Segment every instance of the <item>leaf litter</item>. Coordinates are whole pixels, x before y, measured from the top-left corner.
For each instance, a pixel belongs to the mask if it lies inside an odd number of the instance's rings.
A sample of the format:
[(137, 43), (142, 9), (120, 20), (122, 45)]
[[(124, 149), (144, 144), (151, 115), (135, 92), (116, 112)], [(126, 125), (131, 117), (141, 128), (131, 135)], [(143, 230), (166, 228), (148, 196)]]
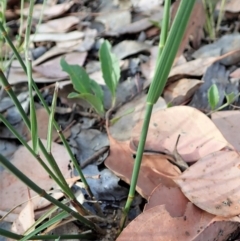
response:
[[(150, 126), (137, 188), (137, 192), (148, 201), (142, 213), (124, 229), (118, 240), (177, 240), (215, 240), (226, 240), (239, 226), (239, 200), (238, 187), (239, 153), (237, 111), (233, 111), (231, 106), (228, 111), (212, 113), (211, 119), (199, 111), (209, 111), (206, 94), (212, 83), (217, 83), (220, 95), (219, 105), (225, 103), (225, 94), (233, 92), (237, 97), (239, 77), (236, 71), (239, 66), (239, 34), (233, 33), (224, 23), (220, 27), (222, 35), (214, 43), (206, 44), (209, 40), (203, 35), (204, 14), (201, 1), (197, 1), (194, 12), (191, 16), (189, 25), (178, 53), (179, 58), (175, 60), (175, 64), (171, 71), (164, 94), (155, 107)], [(46, 6), (43, 13), (43, 22), (37, 26), (38, 32), (32, 35), (31, 52), (42, 46), (43, 51), (33, 61), (34, 69), (33, 75), (35, 82), (45, 84), (44, 90), (47, 98), (51, 98), (50, 83), (62, 80), (62, 88), (60, 92), (57, 119), (66, 129), (70, 124), (70, 130), (67, 134), (71, 147), (81, 163), (92, 158), (91, 164), (84, 168), (96, 196), (101, 199), (119, 201), (126, 198), (127, 188), (120, 185), (119, 178), (129, 184), (140, 133), (144, 111), (145, 91), (151, 82), (157, 58), (158, 49), (156, 45), (159, 31), (154, 22), (162, 19), (162, 1), (107, 1), (102, 5), (79, 3), (73, 1), (57, 4), (53, 2)], [(103, 36), (111, 40), (115, 54), (121, 59), (121, 82), (117, 90), (117, 107), (113, 115), (112, 124), (109, 131), (109, 144), (105, 133), (100, 133), (103, 129), (101, 122), (89, 109), (89, 105), (82, 100), (70, 100), (65, 97), (71, 92), (69, 81), (63, 82), (69, 76), (60, 68), (60, 60), (65, 54), (67, 62), (84, 66), (93, 66), (99, 60), (97, 55)], [(22, 91), (27, 78), (20, 68), (13, 61), (8, 80)], [(225, 8), (225, 22), (239, 10), (235, 1), (227, 1)], [(104, 85), (99, 67), (90, 69), (91, 78)], [(177, 155), (190, 166), (183, 172), (173, 163)], [(64, 159), (63, 170), (68, 176), (72, 169), (68, 170), (69, 158), (62, 155), (60, 159)], [(109, 108), (111, 102), (108, 91), (102, 86), (105, 98), (105, 107)], [(1, 212), (9, 210), (20, 202), (12, 204), (9, 200), (15, 199), (4, 196), (4, 200), (9, 203), (6, 210), (0, 208)], [(94, 155), (110, 144), (110, 153), (106, 160), (107, 152), (95, 157)], [(39, 18), (42, 5), (35, 4), (34, 19)], [(40, 114), (42, 129), (49, 117), (44, 113)], [(21, 148), (15, 152), (16, 165), (23, 169), (24, 163), (19, 161), (20, 155), (16, 159), (16, 155)], [(0, 107), (5, 115), (9, 110), (2, 100)], [(22, 186), (21, 192), (27, 201), (27, 189)], [(10, 134), (1, 134), (1, 137), (12, 141)], [(1, 171), (1, 178), (9, 178), (5, 171)], [(187, 105), (196, 107), (180, 106), (167, 108), (167, 105)], [(8, 115), (14, 120), (18, 120), (18, 116)], [(19, 132), (24, 134), (20, 121)], [(116, 16), (125, 21), (116, 22)], [(12, 187), (9, 193), (13, 194), (16, 189)], [(6, 133), (6, 128), (2, 128), (0, 133)], [(54, 184), (48, 184), (45, 189), (47, 190)], [(5, 155), (10, 155), (12, 151), (6, 151)], [(175, 142), (180, 134), (179, 143)], [(99, 178), (92, 178), (95, 174)], [(41, 134), (46, 132), (40, 129)]]

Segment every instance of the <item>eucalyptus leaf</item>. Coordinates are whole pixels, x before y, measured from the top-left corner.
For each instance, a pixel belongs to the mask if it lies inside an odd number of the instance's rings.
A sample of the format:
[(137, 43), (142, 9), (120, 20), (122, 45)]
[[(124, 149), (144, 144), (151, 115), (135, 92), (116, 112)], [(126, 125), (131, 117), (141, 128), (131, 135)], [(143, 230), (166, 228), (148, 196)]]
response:
[(62, 58), (60, 62), (63, 71), (64, 71), (68, 73), (70, 77), (73, 84), (75, 90), (81, 93), (91, 93), (91, 90), (90, 79), (88, 75), (84, 69), (81, 66), (77, 65), (70, 65)]
[(218, 88), (216, 84), (214, 84), (209, 88), (208, 93), (208, 101), (210, 106), (212, 110), (214, 110), (219, 102), (220, 96), (219, 98), (219, 93)]
[(104, 80), (110, 91), (113, 98), (115, 98), (116, 94), (116, 90), (120, 77), (120, 70), (119, 61), (116, 56), (112, 53), (111, 52), (111, 46), (109, 42), (110, 41), (105, 40), (101, 46), (99, 51), (99, 55), (101, 64), (101, 68)]

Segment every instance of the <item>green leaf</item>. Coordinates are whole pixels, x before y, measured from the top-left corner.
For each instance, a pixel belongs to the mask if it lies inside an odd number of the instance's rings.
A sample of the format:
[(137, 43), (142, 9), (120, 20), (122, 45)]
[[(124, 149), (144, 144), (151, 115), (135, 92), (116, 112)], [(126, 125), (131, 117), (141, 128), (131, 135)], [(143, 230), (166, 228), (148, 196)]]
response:
[(216, 84), (214, 84), (209, 88), (208, 93), (208, 101), (210, 106), (213, 111), (219, 102), (220, 96), (219, 98), (219, 93), (218, 88)]
[(81, 66), (77, 65), (70, 65), (62, 58), (60, 62), (63, 71), (64, 71), (68, 73), (70, 77), (73, 84), (75, 90), (81, 93), (91, 93), (90, 79), (88, 75), (84, 69)]
[(232, 92), (229, 94), (225, 94), (225, 95), (227, 102), (228, 105), (232, 103), (233, 103), (237, 96), (234, 96), (236, 95)]
[(106, 39), (101, 46), (99, 51), (99, 55), (101, 64), (101, 68), (103, 75), (104, 80), (110, 91), (113, 98), (115, 98), (117, 85), (119, 81), (120, 77), (120, 70), (119, 61), (116, 56), (112, 53), (111, 52), (111, 46), (110, 44)]
[(101, 98), (101, 100), (103, 104), (103, 100), (104, 96), (103, 91), (100, 85), (95, 81), (91, 79), (90, 80), (90, 85), (93, 92), (100, 100)]
[(82, 94), (79, 94), (78, 97), (83, 99), (87, 101), (88, 103), (92, 105), (95, 110), (99, 115), (103, 117), (104, 115), (104, 110), (103, 105), (101, 99), (100, 99), (96, 96), (92, 94), (86, 93)]
[(69, 94), (68, 97), (69, 98), (79, 98), (80, 94), (75, 92), (73, 92)]

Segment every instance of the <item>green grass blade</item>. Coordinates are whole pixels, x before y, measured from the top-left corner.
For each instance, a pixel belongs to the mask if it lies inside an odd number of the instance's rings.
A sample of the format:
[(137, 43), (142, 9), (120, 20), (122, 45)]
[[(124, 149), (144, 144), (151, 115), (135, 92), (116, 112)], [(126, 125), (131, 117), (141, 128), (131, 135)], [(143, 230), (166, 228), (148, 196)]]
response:
[(37, 234), (46, 228), (58, 222), (63, 219), (68, 217), (70, 215), (65, 211), (63, 211), (61, 212), (49, 220), (38, 227), (33, 231), (29, 234), (25, 236), (19, 241), (25, 241), (29, 239), (33, 236)]
[(126, 203), (121, 221), (120, 228), (123, 229), (125, 222), (127, 216), (129, 211), (135, 194), (136, 186), (140, 169), (144, 148), (150, 120), (153, 106), (156, 102), (161, 94), (165, 86), (167, 79), (169, 73), (180, 44), (192, 10), (196, 1), (182, 0), (179, 7), (171, 29), (167, 39), (166, 44), (160, 57), (159, 61), (157, 61), (157, 67), (155, 71), (154, 78), (149, 90), (147, 98), (147, 102), (143, 125), (139, 142), (131, 180), (130, 188), (127, 201)]
[(104, 80), (110, 91), (113, 98), (114, 100), (116, 96), (116, 90), (120, 77), (120, 68), (119, 61), (116, 56), (112, 53), (111, 52), (111, 46), (109, 42), (110, 41), (105, 40), (102, 44), (99, 51), (99, 56), (101, 64), (101, 68)]
[(3, 156), (0, 153), (0, 164), (7, 169), (14, 175), (24, 183), (31, 189), (44, 198), (50, 202), (54, 204), (65, 211), (78, 220), (84, 224), (88, 227), (92, 229), (98, 231), (96, 232), (101, 232), (101, 230), (99, 227), (89, 220), (80, 215), (67, 206), (62, 203), (46, 193), (46, 191), (41, 188), (36, 184), (32, 181), (18, 169), (10, 162)]
[(32, 66), (31, 61), (28, 55), (29, 53), (29, 42), (31, 30), (32, 21), (33, 9), (35, 0), (30, 0), (29, 11), (27, 21), (27, 25), (25, 37), (25, 58), (27, 69), (28, 85), (29, 89), (30, 107), (30, 114), (31, 132), (32, 144), (34, 152), (37, 153), (38, 151), (39, 144), (38, 143), (38, 139), (37, 120), (36, 116), (35, 105), (32, 90)]
[(59, 86), (58, 82), (56, 82), (55, 87), (52, 103), (51, 108), (51, 113), (49, 119), (48, 127), (47, 142), (47, 150), (50, 154), (51, 153), (52, 139), (53, 128), (53, 124), (55, 112), (56, 105), (57, 101), (58, 91), (58, 86)]
[(166, 42), (168, 34), (169, 29), (170, 15), (171, 0), (165, 0), (164, 5), (164, 10), (162, 24), (160, 35), (159, 49), (158, 54), (158, 62), (160, 58), (160, 57)]
[(147, 98), (147, 102), (150, 103), (155, 104), (159, 97), (162, 93), (164, 88), (175, 57), (181, 42), (187, 24), (193, 7), (196, 1), (182, 0), (181, 2), (175, 18), (173, 22), (172, 28), (171, 28), (168, 36), (167, 41), (163, 50), (159, 61), (158, 62), (155, 74), (154, 75), (153, 80), (150, 87)]

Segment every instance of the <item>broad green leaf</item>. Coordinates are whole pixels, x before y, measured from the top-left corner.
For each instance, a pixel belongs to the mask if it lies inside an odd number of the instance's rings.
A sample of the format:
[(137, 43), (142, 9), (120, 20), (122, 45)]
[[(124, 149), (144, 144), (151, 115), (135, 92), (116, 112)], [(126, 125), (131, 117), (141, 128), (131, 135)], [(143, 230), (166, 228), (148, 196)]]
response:
[(79, 98), (80, 94), (75, 92), (73, 92), (69, 94), (68, 97), (69, 98)]
[(97, 97), (101, 99), (101, 100), (103, 104), (103, 100), (104, 96), (103, 91), (100, 85), (95, 81), (91, 79), (90, 78), (90, 83), (92, 91)]
[(117, 85), (119, 81), (120, 77), (120, 69), (119, 62), (116, 56), (112, 53), (111, 52), (111, 46), (110, 44), (106, 39), (101, 46), (99, 51), (99, 55), (101, 64), (101, 68), (104, 80), (110, 91), (113, 97), (115, 98)]
[(225, 96), (227, 101), (227, 104), (229, 104), (233, 103), (236, 98), (237, 97), (239, 96), (235, 96), (235, 95), (232, 91), (230, 94), (226, 94)]
[(212, 110), (214, 110), (218, 103), (220, 98), (219, 95), (219, 93), (218, 88), (216, 84), (214, 84), (209, 88), (208, 93), (208, 101), (210, 106)]
[(73, 84), (75, 90), (81, 93), (91, 93), (90, 80), (88, 75), (84, 69), (81, 66), (77, 65), (70, 65), (62, 58), (60, 62), (63, 71), (64, 71), (68, 73), (70, 77)]
[(85, 100), (90, 104), (91, 104), (96, 111), (100, 116), (104, 116), (104, 110), (103, 105), (101, 99), (100, 99), (96, 96), (91, 94), (85, 93), (84, 94), (80, 94), (79, 97)]

